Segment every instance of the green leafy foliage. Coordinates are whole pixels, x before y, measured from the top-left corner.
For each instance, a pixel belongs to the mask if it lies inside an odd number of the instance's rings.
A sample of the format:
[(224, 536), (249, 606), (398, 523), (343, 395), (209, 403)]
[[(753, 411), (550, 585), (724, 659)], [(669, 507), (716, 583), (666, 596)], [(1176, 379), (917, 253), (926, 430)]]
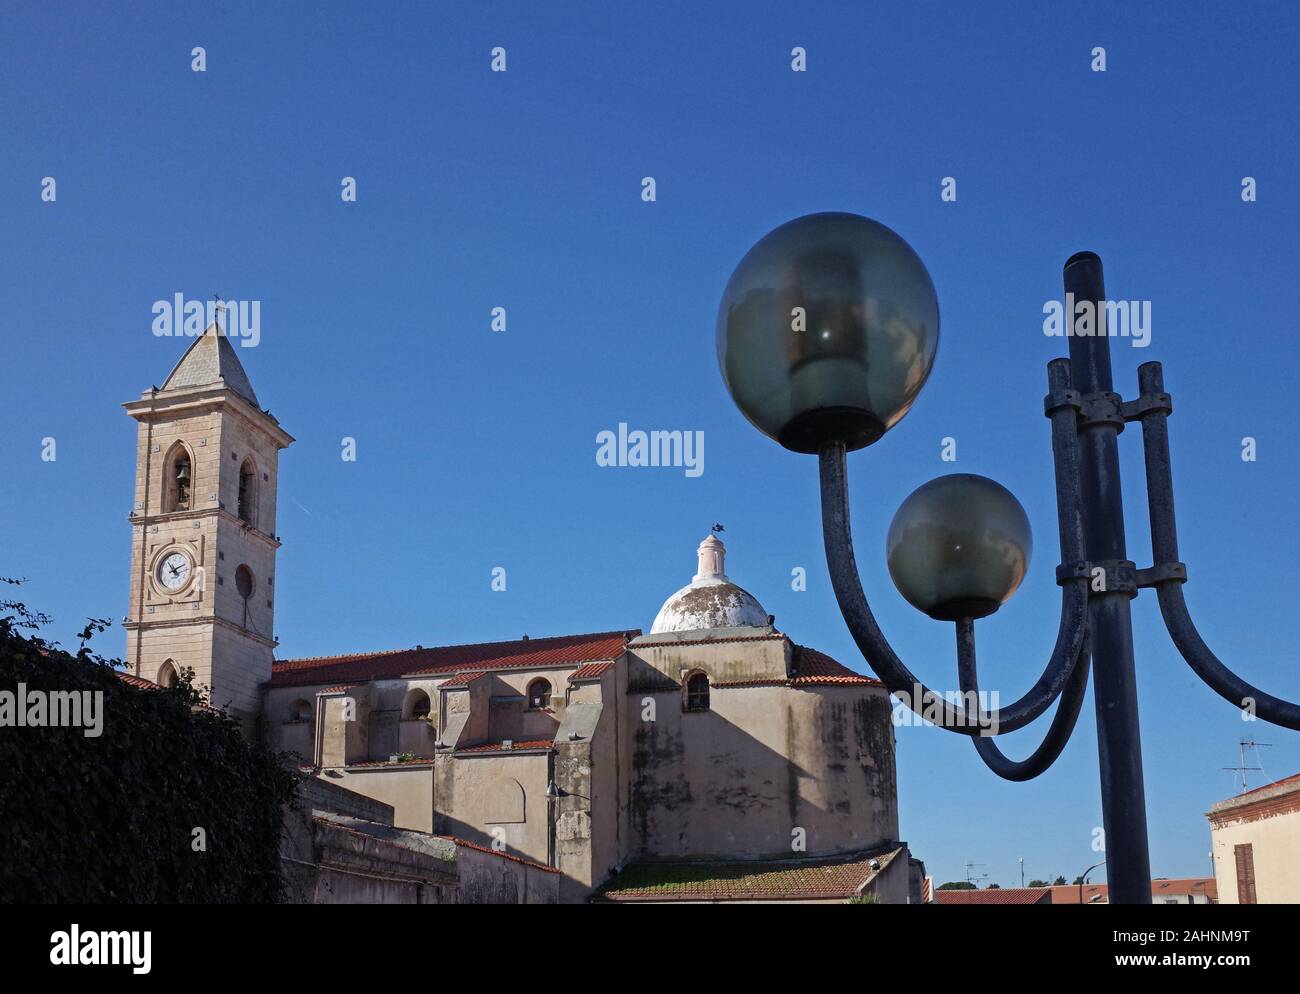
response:
[(78, 902), (249, 903), (278, 901), (284, 888), (279, 854), (283, 806), (293, 797), (296, 778), (274, 753), (246, 738), (235, 721), (208, 707), (186, 673), (173, 689), (139, 689), (121, 681), (110, 662), (90, 651), (86, 642), (110, 623), (93, 618), (82, 633), (79, 649), (72, 654), (32, 634), (49, 620), (12, 600), (0, 600), (0, 690), (103, 692), (102, 735), (87, 738), (82, 727), (0, 727), (0, 900), (18, 903)]

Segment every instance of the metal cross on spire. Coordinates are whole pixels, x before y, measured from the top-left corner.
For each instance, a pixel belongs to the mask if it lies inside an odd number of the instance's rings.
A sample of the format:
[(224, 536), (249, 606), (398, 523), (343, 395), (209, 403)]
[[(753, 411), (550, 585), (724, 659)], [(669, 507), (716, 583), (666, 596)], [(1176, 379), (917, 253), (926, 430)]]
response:
[(219, 294), (215, 293), (212, 296), (215, 303), (214, 310), (214, 321), (217, 325), (218, 333), (224, 333), (225, 331), (216, 317), (216, 314), (224, 314), (227, 309), (225, 305), (224, 300)]

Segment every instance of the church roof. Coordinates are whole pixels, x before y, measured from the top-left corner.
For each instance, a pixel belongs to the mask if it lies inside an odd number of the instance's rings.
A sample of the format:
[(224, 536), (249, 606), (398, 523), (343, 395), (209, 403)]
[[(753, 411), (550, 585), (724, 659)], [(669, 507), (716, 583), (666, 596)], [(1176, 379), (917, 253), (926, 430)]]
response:
[(161, 389), (166, 389), (210, 385), (220, 382), (255, 406), (259, 406), (251, 384), (228, 337), (214, 323), (195, 339), (165, 381)]
[(598, 679), (614, 664), (610, 661), (585, 664), (569, 676), (569, 681), (573, 683)]
[(713, 686), (722, 687), (776, 686), (800, 687), (846, 685), (873, 686), (884, 686), (881, 680), (855, 672), (824, 653), (806, 646), (794, 645), (790, 674), (786, 680), (763, 679), (717, 682)]
[(462, 672), (575, 665), (616, 659), (624, 652), (630, 639), (640, 634), (639, 630), (608, 632), (438, 647), (426, 647), (349, 655), (280, 660), (274, 662), (268, 688), (400, 677), (410, 675), (450, 675)]
[(870, 881), (904, 851), (900, 846), (843, 856), (762, 861), (681, 862), (675, 863), (657, 862), (635, 863), (625, 868), (597, 893), (596, 901), (747, 901), (846, 900), (861, 892)]

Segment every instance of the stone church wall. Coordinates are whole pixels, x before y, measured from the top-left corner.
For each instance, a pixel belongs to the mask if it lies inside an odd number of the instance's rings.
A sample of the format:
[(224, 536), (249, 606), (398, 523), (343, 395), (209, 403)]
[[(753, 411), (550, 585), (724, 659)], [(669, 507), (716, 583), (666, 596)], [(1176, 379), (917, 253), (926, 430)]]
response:
[(825, 687), (803, 690), (780, 686), (712, 688), (709, 711), (684, 712), (678, 690), (655, 693), (656, 721), (640, 721), (642, 693), (630, 695), (627, 712), (633, 741), (631, 827), (637, 837), (639, 854), (649, 859), (789, 857), (793, 852), (822, 855), (863, 850), (898, 837), (897, 804), (894, 783), (894, 746), (889, 704), (883, 688)]

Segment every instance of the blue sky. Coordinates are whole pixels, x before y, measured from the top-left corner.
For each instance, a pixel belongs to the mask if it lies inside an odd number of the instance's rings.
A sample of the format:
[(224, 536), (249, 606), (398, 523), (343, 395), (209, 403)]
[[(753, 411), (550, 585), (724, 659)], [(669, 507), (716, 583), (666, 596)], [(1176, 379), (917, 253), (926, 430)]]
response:
[[(1043, 303), (1061, 294), (1061, 263), (1082, 248), (1102, 254), (1110, 297), (1152, 301), (1152, 345), (1114, 347), (1117, 388), (1131, 397), (1138, 363), (1160, 359), (1177, 409), (1170, 425), (1187, 599), (1208, 643), (1245, 675), (1280, 696), (1300, 697), (1293, 627), (1297, 504), (1294, 423), (1297, 105), (1292, 72), (1298, 19), (1281, 5), (1137, 10), (1106, 3), (1061, 12), (1039, 5), (863, 4), (848, 12), (771, 3), (705, 14), (695, 5), (477, 5), (289, 4), (11, 5), (0, 45), (0, 396), (3, 402), (0, 574), (29, 577), (23, 597), (56, 617), (53, 635), (69, 642), (84, 616), (126, 613), (135, 431), (119, 405), (164, 377), (188, 342), (151, 335), (152, 303), (179, 293), (262, 301), (262, 342), (239, 352), (261, 400), (299, 440), (281, 459), (277, 632), (290, 656), (648, 626), (663, 599), (692, 576), (695, 545), (715, 520), (726, 523), (730, 570), (796, 639), (864, 669), (834, 604), (821, 552), (814, 458), (786, 452), (751, 430), (725, 394), (714, 356), (714, 317), (726, 278), (752, 242), (781, 222), (819, 209), (860, 212), (895, 228), (925, 260), (939, 293), (943, 329), (935, 371), (912, 412), (878, 444), (850, 458), (856, 544), (869, 597), (897, 650), (933, 686), (955, 684), (952, 630), (913, 611), (891, 587), (882, 557), (886, 528), (901, 499), (926, 480), (953, 470), (994, 476), (1023, 501), (1037, 541), (1023, 589), (979, 631), (985, 682), (1013, 700), (1038, 676), (1057, 626), (1055, 530), (1047, 420), (1041, 415), (1046, 363), (1065, 349), (1041, 333)], [(1099, 859), (1089, 845), (1100, 816), (1091, 702), (1056, 767), (1030, 784), (1007, 784), (985, 771), (969, 744), (937, 729), (898, 729), (902, 834), (940, 880), (964, 877), (967, 859), (1003, 886), (1036, 876), (1075, 875)], [(1254, 737), (1272, 779), (1300, 770), (1300, 736), (1242, 719), (1200, 683), (1172, 649), (1149, 592), (1134, 604), (1153, 871), (1166, 877), (1208, 873), (1208, 806), (1231, 793), (1239, 737)], [(705, 432), (705, 472), (596, 466), (595, 435), (618, 426)], [(1150, 562), (1138, 431), (1122, 436), (1130, 558)], [(1043, 732), (1038, 726), (1004, 740), (1023, 756)], [(488, 71), (493, 46), (507, 48), (508, 72)], [(944, 436), (957, 438), (957, 464), (939, 461)], [(1242, 203), (1242, 177), (1257, 178), (1258, 203)], [(792, 47), (807, 49), (807, 73), (790, 72)], [(357, 178), (357, 203), (340, 201), (343, 176)], [(492, 567), (508, 569), (507, 592), (491, 592)], [(192, 47), (207, 49), (207, 72), (190, 71)], [(1093, 47), (1106, 47), (1107, 72), (1089, 70)], [(808, 591), (790, 590), (793, 567), (808, 569)], [(944, 176), (957, 179), (957, 203), (939, 199)], [(507, 307), (508, 331), (488, 329), (496, 306)], [(1258, 461), (1241, 460), (1242, 437), (1257, 438)], [(340, 459), (342, 437), (357, 439), (357, 462)], [(656, 178), (657, 202), (640, 200), (643, 176)], [(44, 176), (57, 179), (57, 202), (41, 202)], [(57, 439), (57, 462), (40, 459), (45, 436)]]

